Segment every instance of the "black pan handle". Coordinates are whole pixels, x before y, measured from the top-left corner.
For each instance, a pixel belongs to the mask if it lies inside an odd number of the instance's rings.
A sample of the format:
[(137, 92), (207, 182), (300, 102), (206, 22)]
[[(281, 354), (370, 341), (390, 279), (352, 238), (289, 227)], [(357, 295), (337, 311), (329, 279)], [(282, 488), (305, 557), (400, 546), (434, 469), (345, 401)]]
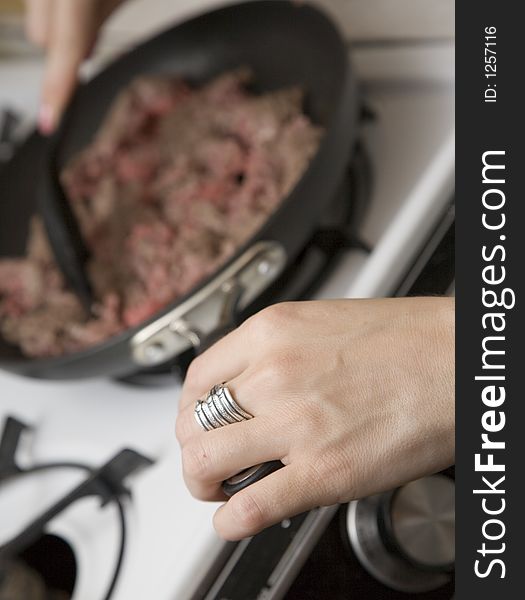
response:
[[(195, 350), (195, 354), (198, 355), (203, 353), (211, 346), (236, 328), (238, 324), (238, 304), (243, 291), (240, 285), (233, 283), (223, 308), (219, 326), (209, 335), (201, 339), (199, 346)], [(229, 497), (279, 469), (285, 465), (280, 461), (271, 461), (246, 469), (230, 478), (222, 483), (222, 490)]]
[(229, 497), (242, 490), (252, 484), (260, 480), (283, 467), (285, 465), (280, 461), (276, 460), (254, 466), (244, 470), (223, 482), (221, 487), (224, 493)]

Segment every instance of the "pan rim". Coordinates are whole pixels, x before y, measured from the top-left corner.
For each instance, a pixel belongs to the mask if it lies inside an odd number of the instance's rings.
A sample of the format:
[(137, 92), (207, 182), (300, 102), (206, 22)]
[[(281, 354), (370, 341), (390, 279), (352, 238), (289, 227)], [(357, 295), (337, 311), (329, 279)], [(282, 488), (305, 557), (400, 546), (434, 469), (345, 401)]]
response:
[[(265, 237), (263, 232), (281, 217), (283, 211), (304, 184), (305, 176), (310, 173), (322, 156), (328, 144), (328, 137), (347, 96), (344, 91), (352, 83), (357, 94), (357, 83), (350, 77), (351, 69), (346, 44), (340, 30), (326, 12), (308, 2), (297, 6), (288, 1), (282, 3), (284, 8), (309, 11), (318, 19), (322, 19), (332, 32), (334, 42), (339, 46), (340, 57), (344, 60), (343, 74), (340, 80), (338, 93), (331, 119), (326, 125), (318, 148), (307, 168), (290, 192), (257, 231), (252, 234), (224, 263), (185, 294), (167, 304), (161, 309), (138, 325), (130, 327), (100, 343), (80, 351), (49, 357), (25, 357), (18, 348), (20, 355), (0, 359), (0, 369), (12, 370), (20, 373), (24, 370), (30, 375), (34, 372), (43, 372), (83, 361), (103, 352), (107, 352), (124, 343), (131, 349), (131, 342), (135, 337), (174, 310), (211, 283), (222, 274), (252, 246), (261, 241), (275, 241)], [(89, 81), (80, 85), (79, 93), (121, 62), (137, 53), (160, 37), (166, 35), (180, 27), (221, 12), (235, 11), (243, 7), (258, 5), (275, 5), (275, 0), (252, 0), (243, 2), (229, 3), (215, 7), (211, 10), (198, 11), (186, 19), (180, 20), (149, 37), (108, 63)], [(75, 105), (68, 110), (60, 131), (66, 128)]]

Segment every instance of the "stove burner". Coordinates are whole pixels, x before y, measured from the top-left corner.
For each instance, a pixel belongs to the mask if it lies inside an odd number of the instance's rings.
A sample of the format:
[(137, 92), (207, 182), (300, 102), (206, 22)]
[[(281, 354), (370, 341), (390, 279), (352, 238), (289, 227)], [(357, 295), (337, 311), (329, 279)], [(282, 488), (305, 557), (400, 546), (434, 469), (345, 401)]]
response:
[(70, 462), (60, 462), (36, 464), (30, 467), (20, 467), (16, 461), (16, 452), (22, 435), (32, 428), (12, 417), (7, 417), (0, 443), (0, 485), (13, 478), (56, 469), (80, 469), (86, 473), (86, 477), (83, 481), (34, 520), (12, 539), (0, 547), (0, 576), (11, 571), (14, 560), (41, 538), (45, 527), (50, 521), (78, 500), (90, 496), (99, 496), (102, 507), (110, 502), (114, 502), (118, 511), (121, 534), (120, 548), (113, 577), (103, 600), (110, 600), (120, 572), (124, 554), (126, 534), (125, 508), (122, 498), (131, 496), (124, 483), (125, 478), (138, 470), (153, 464), (152, 460), (131, 449), (123, 449), (98, 469), (82, 463)]
[[(13, 561), (4, 561), (0, 566), (0, 598), (5, 599), (42, 600), (67, 600), (73, 593), (77, 575), (77, 564), (75, 555), (70, 545), (63, 539), (55, 535), (45, 534), (35, 544), (28, 548)], [(48, 560), (51, 555), (53, 560)]]

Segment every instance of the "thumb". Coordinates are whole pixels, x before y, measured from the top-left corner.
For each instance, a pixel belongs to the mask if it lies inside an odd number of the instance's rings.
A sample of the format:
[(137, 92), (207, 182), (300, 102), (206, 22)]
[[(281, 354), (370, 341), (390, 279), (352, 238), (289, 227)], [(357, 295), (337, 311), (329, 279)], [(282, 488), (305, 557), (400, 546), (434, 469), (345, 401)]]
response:
[(98, 26), (95, 11), (95, 3), (90, 0), (56, 0), (53, 4), (51, 28), (42, 88), (42, 94), (39, 118), (39, 129), (44, 135), (48, 135), (54, 131), (68, 102), (76, 86), (79, 67), (93, 44)]

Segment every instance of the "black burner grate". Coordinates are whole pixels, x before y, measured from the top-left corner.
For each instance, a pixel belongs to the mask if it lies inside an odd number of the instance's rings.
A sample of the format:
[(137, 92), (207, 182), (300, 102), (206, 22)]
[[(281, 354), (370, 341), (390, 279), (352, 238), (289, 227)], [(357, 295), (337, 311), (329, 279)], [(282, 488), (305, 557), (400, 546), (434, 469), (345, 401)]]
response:
[(14, 580), (14, 586), (45, 586), (55, 590), (54, 594), (67, 592), (71, 587), (71, 570), (56, 571), (57, 562), (64, 551), (64, 544), (50, 543), (49, 536), (44, 536), (44, 529), (50, 521), (78, 500), (90, 496), (98, 496), (102, 506), (111, 502), (116, 506), (121, 531), (120, 545), (112, 579), (103, 600), (110, 600), (121, 569), (126, 542), (126, 527), (124, 497), (130, 497), (130, 493), (124, 484), (124, 479), (137, 470), (152, 465), (153, 461), (134, 450), (126, 449), (121, 450), (101, 467), (95, 468), (85, 464), (74, 462), (58, 462), (38, 464), (28, 467), (22, 467), (17, 464), (16, 454), (21, 437), (32, 429), (13, 417), (7, 417), (0, 442), (0, 486), (15, 478), (42, 472), (60, 469), (74, 469), (84, 471), (87, 477), (51, 507), (37, 517), (12, 539), (0, 546), (0, 596), (2, 591), (2, 585), (12, 586)]

